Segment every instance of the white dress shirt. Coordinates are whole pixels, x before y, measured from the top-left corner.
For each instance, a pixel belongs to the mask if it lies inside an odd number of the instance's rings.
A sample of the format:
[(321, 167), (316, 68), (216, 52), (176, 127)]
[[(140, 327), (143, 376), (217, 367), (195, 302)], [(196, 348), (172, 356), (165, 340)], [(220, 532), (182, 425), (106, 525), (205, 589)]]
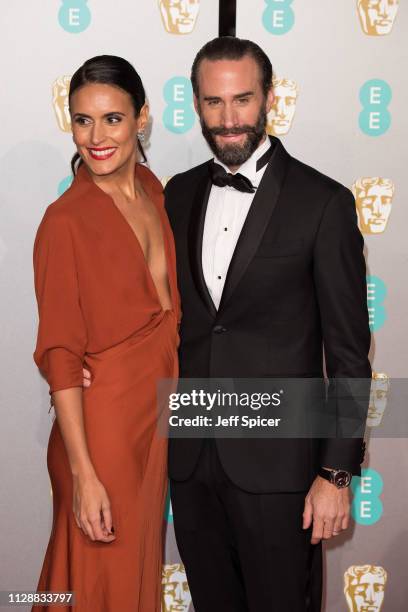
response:
[[(227, 273), (239, 236), (256, 192), (252, 193), (241, 192), (232, 187), (220, 187), (213, 185), (211, 190), (207, 207), (203, 234), (202, 255), (202, 263), (204, 278), (215, 307), (218, 309), (221, 299)], [(271, 145), (268, 136), (252, 155), (237, 171), (248, 178), (257, 189), (266, 169), (267, 164), (257, 172), (256, 167), (257, 161), (264, 155)], [(220, 165), (228, 172), (231, 172), (222, 162), (215, 158), (214, 161)]]

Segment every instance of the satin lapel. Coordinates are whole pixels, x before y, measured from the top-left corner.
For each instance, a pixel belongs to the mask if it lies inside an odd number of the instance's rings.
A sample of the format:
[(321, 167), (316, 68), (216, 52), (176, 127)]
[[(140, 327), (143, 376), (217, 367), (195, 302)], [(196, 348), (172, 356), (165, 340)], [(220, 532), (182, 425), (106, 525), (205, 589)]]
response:
[(211, 315), (216, 317), (217, 311), (210, 295), (205, 281), (202, 266), (202, 249), (204, 225), (206, 212), (212, 184), (210, 180), (209, 174), (206, 170), (205, 173), (198, 182), (196, 191), (191, 209), (190, 216), (188, 234), (188, 247), (190, 263), (193, 278), (200, 295)]
[(279, 140), (276, 139), (276, 147), (256, 193), (239, 237), (228, 271), (220, 304), (218, 312), (222, 310), (230, 298), (258, 248), (277, 202), (286, 171), (288, 161), (290, 157)]

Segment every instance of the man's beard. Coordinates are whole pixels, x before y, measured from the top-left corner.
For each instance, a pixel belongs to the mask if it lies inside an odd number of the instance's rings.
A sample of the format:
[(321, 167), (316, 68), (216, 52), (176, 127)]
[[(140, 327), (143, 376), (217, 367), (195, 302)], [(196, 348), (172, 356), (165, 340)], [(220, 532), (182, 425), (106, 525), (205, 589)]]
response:
[[(200, 114), (200, 121), (203, 135), (215, 156), (224, 164), (229, 167), (240, 166), (248, 160), (257, 148), (265, 135), (267, 120), (266, 108), (262, 108), (259, 114), (255, 125), (245, 125), (235, 128), (230, 129), (219, 127), (209, 128)], [(215, 136), (220, 135), (244, 134), (248, 135), (243, 145), (234, 144), (226, 145), (222, 147), (217, 144)]]

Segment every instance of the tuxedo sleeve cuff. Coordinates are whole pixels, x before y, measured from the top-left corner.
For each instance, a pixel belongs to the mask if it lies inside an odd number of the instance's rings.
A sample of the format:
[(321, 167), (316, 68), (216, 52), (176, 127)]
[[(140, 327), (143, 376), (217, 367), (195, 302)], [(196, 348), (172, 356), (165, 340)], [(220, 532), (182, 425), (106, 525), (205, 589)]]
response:
[(365, 442), (360, 438), (326, 439), (321, 441), (321, 446), (319, 464), (323, 467), (327, 467), (344, 470), (358, 476), (361, 476), (361, 464), (364, 460), (365, 450)]

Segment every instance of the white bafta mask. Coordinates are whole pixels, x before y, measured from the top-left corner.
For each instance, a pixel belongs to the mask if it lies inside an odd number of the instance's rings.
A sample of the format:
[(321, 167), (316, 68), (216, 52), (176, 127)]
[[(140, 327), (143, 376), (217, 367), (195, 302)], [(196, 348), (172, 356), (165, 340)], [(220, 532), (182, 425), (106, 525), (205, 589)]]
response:
[(385, 587), (387, 579), (387, 572), (381, 566), (367, 565), (362, 566), (350, 566), (344, 575), (344, 592), (348, 606), (350, 612), (380, 612), (383, 603)]
[(184, 565), (177, 563), (163, 565), (162, 572), (162, 612), (188, 612), (192, 599), (186, 576)]
[(370, 393), (370, 397), (367, 418), (367, 426), (372, 427), (376, 427), (380, 425), (387, 405), (387, 398), (390, 386), (390, 381), (388, 375), (384, 373), (373, 372)]
[(296, 108), (296, 102), (298, 94), (298, 88), (295, 81), (287, 79), (274, 79), (273, 84), (274, 100), (270, 111), (267, 118), (267, 132), (272, 135), (279, 136), (287, 134), (292, 124)]
[(186, 34), (190, 34), (193, 30), (195, 26), (200, 8), (200, 0), (159, 0), (159, 5), (164, 27), (168, 33), (181, 35)]
[(165, 176), (160, 179), (163, 189), (165, 188), (167, 184), (170, 180), (173, 177), (171, 176)]
[(361, 26), (365, 34), (372, 36), (382, 36), (390, 33), (392, 29), (399, 7), (399, 0), (357, 0), (357, 5)]
[(382, 233), (386, 229), (392, 206), (392, 199), (394, 194), (395, 188), (393, 183), (390, 179), (378, 177), (364, 177), (355, 181), (352, 187), (352, 190), (355, 197), (360, 229), (363, 234), (377, 234)]
[(71, 77), (69, 76), (63, 76), (56, 79), (52, 85), (53, 103), (54, 110), (59, 128), (65, 132), (71, 132), (71, 121), (69, 112), (68, 99), (69, 89)]

